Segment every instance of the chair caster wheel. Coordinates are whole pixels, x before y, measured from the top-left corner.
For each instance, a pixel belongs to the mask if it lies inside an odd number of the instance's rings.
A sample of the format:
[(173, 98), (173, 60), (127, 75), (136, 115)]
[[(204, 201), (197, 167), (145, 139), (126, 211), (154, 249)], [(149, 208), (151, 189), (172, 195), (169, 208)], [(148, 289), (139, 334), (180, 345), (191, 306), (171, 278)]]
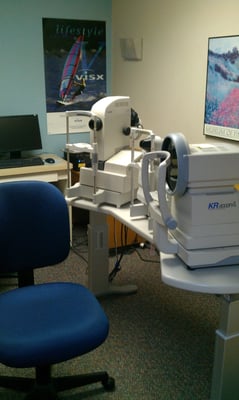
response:
[(107, 391), (114, 391), (115, 389), (115, 382), (114, 378), (113, 378), (109, 376), (107, 379), (107, 381), (102, 382), (104, 387)]

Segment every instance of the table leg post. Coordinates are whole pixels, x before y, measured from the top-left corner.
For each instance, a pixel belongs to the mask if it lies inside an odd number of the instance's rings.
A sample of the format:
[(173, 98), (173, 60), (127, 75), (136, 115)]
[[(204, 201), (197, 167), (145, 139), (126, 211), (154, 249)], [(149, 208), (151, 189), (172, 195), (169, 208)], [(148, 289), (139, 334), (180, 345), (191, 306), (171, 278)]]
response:
[(120, 286), (109, 283), (109, 260), (108, 237), (108, 226), (106, 216), (106, 214), (94, 211), (90, 211), (90, 219), (88, 227), (88, 286), (93, 293), (97, 296), (113, 294), (131, 294), (137, 292), (137, 286), (133, 284), (129, 284)]
[(239, 395), (239, 295), (222, 296), (221, 315), (220, 324), (219, 328), (216, 332), (215, 352), (211, 396), (211, 400), (237, 400)]
[(72, 216), (72, 209), (71, 205), (68, 205), (69, 221), (70, 238), (70, 245), (72, 248), (73, 244), (73, 231)]
[(108, 275), (109, 271), (108, 250), (108, 227), (106, 219), (106, 215), (98, 212), (90, 211), (90, 218), (88, 228), (88, 283), (90, 290), (92, 290), (95, 295), (101, 295), (107, 293), (109, 288), (109, 284)]

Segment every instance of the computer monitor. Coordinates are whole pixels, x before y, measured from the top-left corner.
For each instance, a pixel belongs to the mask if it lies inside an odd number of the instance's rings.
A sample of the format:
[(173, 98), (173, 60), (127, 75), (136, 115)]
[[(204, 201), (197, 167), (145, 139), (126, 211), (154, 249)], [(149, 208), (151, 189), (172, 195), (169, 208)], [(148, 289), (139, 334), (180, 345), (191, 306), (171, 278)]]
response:
[(9, 153), (10, 158), (20, 158), (22, 155), (22, 151), (42, 150), (42, 144), (40, 130), (39, 126), (38, 115), (34, 114), (28, 114), (26, 115), (0, 116), (0, 153)]

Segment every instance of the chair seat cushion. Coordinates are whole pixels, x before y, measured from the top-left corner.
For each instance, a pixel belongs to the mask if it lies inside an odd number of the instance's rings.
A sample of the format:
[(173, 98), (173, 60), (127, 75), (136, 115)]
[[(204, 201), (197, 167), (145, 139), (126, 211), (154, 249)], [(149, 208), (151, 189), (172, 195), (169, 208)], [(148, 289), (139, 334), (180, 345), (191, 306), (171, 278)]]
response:
[(55, 282), (14, 289), (0, 295), (0, 363), (13, 367), (32, 367), (58, 363), (86, 353), (99, 346), (107, 338), (109, 326), (108, 320), (98, 301), (92, 293), (82, 285), (68, 282), (64, 283)]

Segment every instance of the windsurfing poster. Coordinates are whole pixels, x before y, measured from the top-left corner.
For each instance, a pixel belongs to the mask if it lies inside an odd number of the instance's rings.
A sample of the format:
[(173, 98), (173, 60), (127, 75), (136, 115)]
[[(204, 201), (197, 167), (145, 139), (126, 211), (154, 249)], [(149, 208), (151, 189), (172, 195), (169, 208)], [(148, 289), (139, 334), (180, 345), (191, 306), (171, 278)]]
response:
[[(45, 76), (46, 102), (48, 134), (59, 134), (66, 133), (66, 129), (65, 112), (73, 110), (90, 110), (93, 104), (101, 98), (106, 96), (107, 91), (106, 84), (106, 26), (104, 21), (75, 20), (50, 18), (43, 18), (42, 22), (43, 30), (43, 44)], [(80, 117), (71, 122), (71, 132), (85, 132), (89, 131), (87, 117)]]
[(221, 138), (239, 141), (239, 36), (228, 36), (224, 37), (214, 37), (208, 39), (208, 58), (207, 71), (206, 94), (205, 104), (204, 125), (204, 134)]

